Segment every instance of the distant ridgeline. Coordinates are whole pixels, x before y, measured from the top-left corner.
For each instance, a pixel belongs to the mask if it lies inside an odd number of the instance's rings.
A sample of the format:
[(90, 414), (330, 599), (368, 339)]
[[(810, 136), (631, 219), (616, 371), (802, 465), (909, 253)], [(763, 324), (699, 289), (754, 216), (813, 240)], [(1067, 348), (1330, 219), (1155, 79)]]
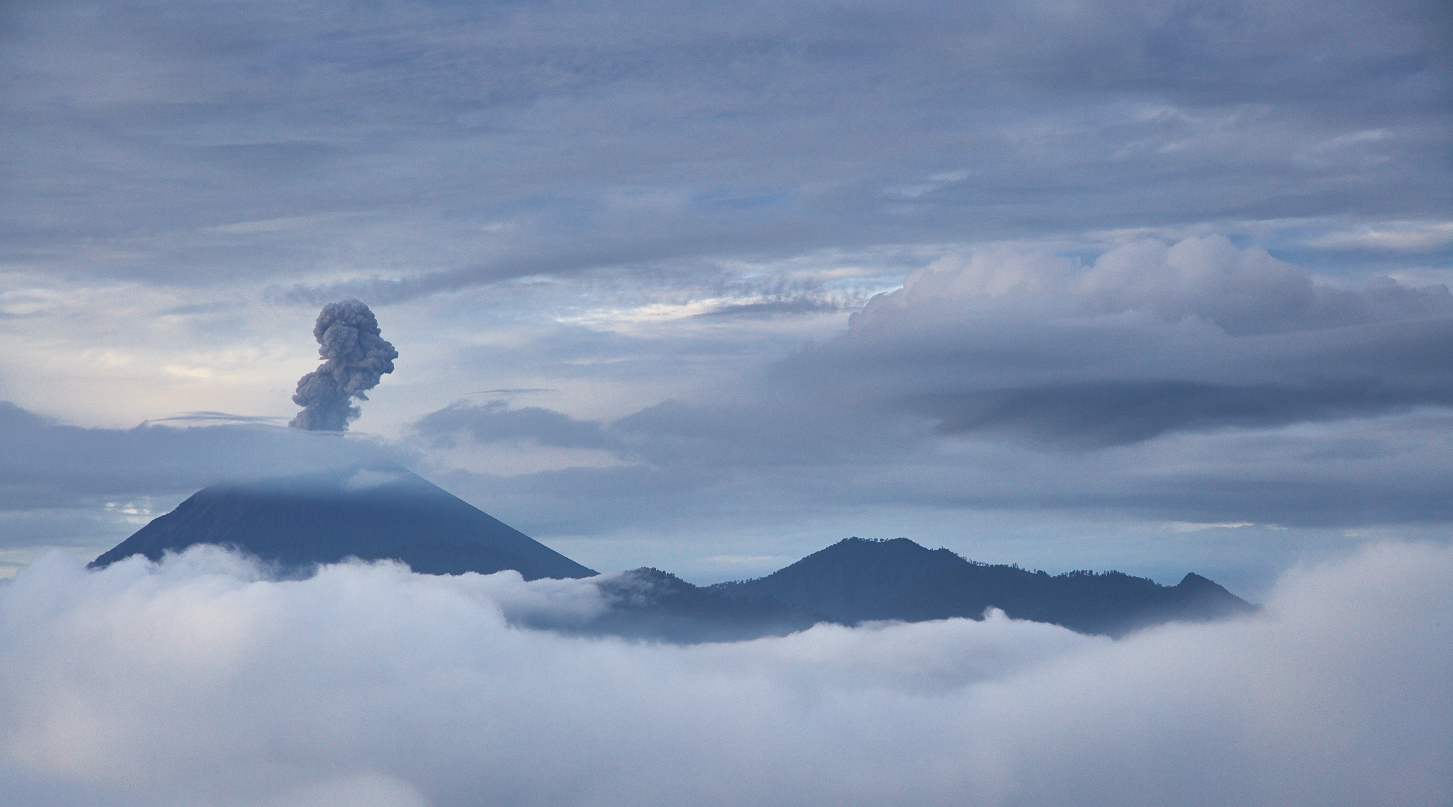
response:
[(1120, 636), (1141, 627), (1172, 621), (1215, 619), (1247, 613), (1255, 608), (1208, 579), (1190, 573), (1174, 588), (1120, 573), (1074, 572), (1055, 576), (1011, 566), (976, 564), (945, 549), (930, 550), (904, 538), (882, 541), (849, 538), (760, 579), (698, 587), (653, 568), (601, 576), (402, 468), (388, 466), (205, 488), (96, 559), (90, 566), (100, 568), (137, 553), (153, 560), (196, 544), (220, 544), (253, 555), (285, 576), (307, 575), (317, 566), (349, 559), (402, 561), (416, 572), (434, 574), (490, 573), (515, 569), (526, 579), (591, 577), (608, 607), (587, 624), (535, 626), (575, 632), (677, 642), (728, 641), (791, 633), (824, 620), (851, 625), (874, 620), (921, 621), (957, 617), (980, 619), (991, 606), (1015, 618), (1057, 624), (1082, 633)]
[(714, 585), (710, 589), (730, 596), (769, 597), (850, 625), (872, 620), (922, 621), (955, 617), (979, 618), (991, 606), (1014, 618), (1057, 624), (1082, 633), (1120, 636), (1138, 628), (1171, 621), (1216, 619), (1252, 612), (1254, 607), (1206, 578), (1189, 573), (1174, 588), (1118, 572), (1072, 572), (1055, 576), (1011, 566), (973, 563), (946, 549), (929, 550), (905, 538), (880, 541), (849, 538), (760, 579)]

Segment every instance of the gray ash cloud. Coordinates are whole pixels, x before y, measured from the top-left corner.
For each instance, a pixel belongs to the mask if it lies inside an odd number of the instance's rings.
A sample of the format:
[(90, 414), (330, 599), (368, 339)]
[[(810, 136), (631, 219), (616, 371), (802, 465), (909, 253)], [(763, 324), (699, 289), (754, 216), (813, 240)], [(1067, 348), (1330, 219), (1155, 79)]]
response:
[(361, 414), (353, 400), (367, 400), (366, 391), (378, 385), (382, 375), (393, 371), (398, 352), (391, 343), (383, 339), (375, 316), (368, 306), (354, 298), (325, 305), (314, 326), (314, 335), (320, 345), (319, 352), (323, 362), (318, 369), (300, 378), (292, 401), (305, 408), (289, 423), (293, 428), (322, 431), (345, 431), (349, 422)]

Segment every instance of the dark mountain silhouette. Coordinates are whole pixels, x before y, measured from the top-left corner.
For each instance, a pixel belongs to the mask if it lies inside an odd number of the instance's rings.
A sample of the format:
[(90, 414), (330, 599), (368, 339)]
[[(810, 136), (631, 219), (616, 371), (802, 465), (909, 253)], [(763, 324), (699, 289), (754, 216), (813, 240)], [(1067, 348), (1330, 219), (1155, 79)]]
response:
[(94, 560), (90, 566), (101, 567), (137, 553), (157, 561), (166, 551), (180, 551), (193, 544), (217, 544), (237, 548), (290, 572), (354, 557), (365, 560), (394, 559), (405, 562), (416, 572), (435, 574), (490, 573), (513, 568), (527, 579), (588, 577), (596, 573), (558, 553), (407, 470), (388, 466), (205, 488)]
[[(921, 621), (953, 617), (981, 618), (988, 607), (1000, 608), (1011, 617), (1058, 624), (1078, 632), (1119, 636), (1144, 626), (1179, 620), (1205, 620), (1246, 613), (1255, 608), (1206, 578), (1190, 573), (1174, 588), (1117, 572), (1075, 572), (1059, 575), (974, 563), (945, 549), (929, 550), (905, 538), (875, 542), (851, 537), (760, 579), (699, 588), (659, 569), (643, 568), (594, 580), (610, 607), (584, 625), (534, 625), (558, 630), (674, 642), (731, 641), (791, 633), (825, 620), (849, 625), (871, 620)], [(306, 575), (317, 566), (350, 558), (403, 561), (416, 572), (432, 574), (492, 573), (513, 568), (526, 579), (591, 577), (597, 574), (398, 466), (343, 471), (205, 488), (91, 562), (98, 568), (138, 553), (154, 560), (196, 544), (220, 544), (257, 556), (284, 576)]]
[(611, 605), (607, 611), (582, 627), (578, 632), (682, 643), (738, 641), (770, 636), (781, 636), (808, 628), (827, 618), (767, 597), (736, 597), (687, 583), (674, 575), (652, 568), (641, 568), (600, 578), (597, 585)]
[(1054, 576), (1013, 566), (976, 564), (946, 549), (930, 550), (904, 538), (880, 541), (849, 538), (760, 579), (715, 585), (709, 588), (727, 596), (769, 598), (851, 625), (870, 620), (922, 621), (952, 617), (980, 618), (988, 607), (998, 608), (1014, 618), (1057, 624), (1082, 633), (1120, 636), (1138, 628), (1173, 621), (1216, 619), (1251, 612), (1255, 608), (1205, 577), (1190, 573), (1173, 588), (1114, 571), (1101, 573), (1078, 571)]

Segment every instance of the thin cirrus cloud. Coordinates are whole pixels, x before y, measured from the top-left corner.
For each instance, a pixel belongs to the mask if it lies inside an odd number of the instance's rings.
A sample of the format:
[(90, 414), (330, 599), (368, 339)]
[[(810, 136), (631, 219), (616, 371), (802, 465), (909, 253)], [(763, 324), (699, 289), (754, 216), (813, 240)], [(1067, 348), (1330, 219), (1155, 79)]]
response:
[(89, 574), (73, 559), (51, 554), (0, 587), (0, 776), (11, 804), (356, 804), (402, 807), (478, 804), (937, 804), (1437, 805), (1450, 798), (1449, 703), (1452, 549), (1392, 544), (1286, 576), (1255, 617), (1213, 624), (1165, 626), (1115, 642), (1005, 618), (817, 628), (785, 637), (731, 644), (676, 646), (575, 637), (521, 627), (521, 620), (575, 620), (599, 607), (586, 581), (522, 581), (514, 575), (417, 576), (394, 564), (332, 566), (306, 581), (270, 581), (244, 559), (204, 546), (154, 565), (138, 557)]

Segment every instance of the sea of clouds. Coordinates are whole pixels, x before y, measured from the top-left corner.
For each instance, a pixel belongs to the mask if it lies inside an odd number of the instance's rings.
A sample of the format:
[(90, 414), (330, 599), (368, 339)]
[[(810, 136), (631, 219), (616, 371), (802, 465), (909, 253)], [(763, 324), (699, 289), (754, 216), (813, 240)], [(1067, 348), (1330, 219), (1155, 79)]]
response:
[(11, 805), (685, 805), (918, 804), (1436, 805), (1453, 797), (1453, 547), (1385, 543), (1338, 562), (1289, 572), (1254, 619), (1158, 628), (1116, 642), (1004, 617), (848, 628), (824, 625), (792, 636), (729, 644), (678, 646), (572, 636), (521, 625), (584, 620), (603, 606), (594, 586), (584, 581), (522, 581), (516, 574), (424, 576), (392, 563), (331, 565), (309, 580), (271, 581), (244, 558), (204, 546), (154, 565), (137, 558), (94, 572), (60, 552), (41, 558), (0, 588), (0, 786)]

